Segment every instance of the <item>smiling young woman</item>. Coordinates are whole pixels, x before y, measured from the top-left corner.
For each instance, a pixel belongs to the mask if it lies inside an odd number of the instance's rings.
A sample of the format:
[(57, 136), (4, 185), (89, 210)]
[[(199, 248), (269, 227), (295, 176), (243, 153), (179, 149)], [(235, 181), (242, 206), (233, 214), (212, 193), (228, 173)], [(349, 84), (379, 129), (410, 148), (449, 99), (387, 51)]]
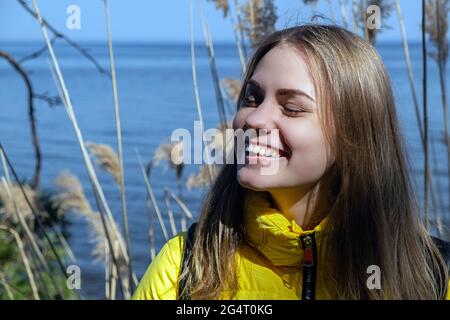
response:
[[(407, 159), (400, 133), (390, 81), (380, 56), (370, 44), (351, 32), (337, 26), (310, 24), (277, 31), (265, 39), (254, 53), (246, 72), (233, 123), (233, 129), (277, 131), (277, 138), (265, 144), (261, 133), (245, 145), (246, 164), (224, 164), (205, 200), (189, 253), (184, 255), (186, 231), (167, 242), (149, 267), (133, 297), (137, 299), (295, 299), (446, 299), (448, 289), (448, 268), (443, 257), (422, 225), (418, 207), (411, 183)], [(277, 171), (269, 176), (260, 174), (263, 163), (277, 161)], [(371, 286), (368, 270), (379, 270), (379, 285)]]

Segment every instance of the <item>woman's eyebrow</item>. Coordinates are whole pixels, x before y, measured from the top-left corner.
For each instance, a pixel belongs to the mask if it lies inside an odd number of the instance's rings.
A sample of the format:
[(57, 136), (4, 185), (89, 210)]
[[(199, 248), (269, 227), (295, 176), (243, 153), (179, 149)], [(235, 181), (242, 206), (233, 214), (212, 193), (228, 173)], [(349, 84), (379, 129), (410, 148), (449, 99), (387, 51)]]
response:
[[(297, 95), (304, 96), (314, 102), (316, 102), (312, 97), (305, 92), (301, 90), (297, 89), (289, 89), (281, 88), (277, 90), (276, 95), (281, 96), (295, 96)], [(255, 80), (253, 79), (249, 79), (248, 82), (248, 84), (253, 85), (262, 90), (263, 90), (262, 86)]]
[(278, 89), (276, 95), (285, 96), (295, 96), (297, 95), (304, 96), (309, 99), (313, 102), (315, 102), (315, 100), (305, 92), (301, 90), (297, 89), (287, 89), (281, 88), (283, 89)]

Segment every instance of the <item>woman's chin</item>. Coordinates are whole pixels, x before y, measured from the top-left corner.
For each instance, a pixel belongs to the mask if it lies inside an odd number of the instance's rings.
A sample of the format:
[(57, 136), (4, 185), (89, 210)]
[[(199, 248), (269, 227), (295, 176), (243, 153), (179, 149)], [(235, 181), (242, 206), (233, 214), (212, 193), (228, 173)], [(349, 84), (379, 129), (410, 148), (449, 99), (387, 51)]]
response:
[(256, 191), (266, 191), (274, 187), (273, 184), (274, 177), (269, 175), (270, 176), (265, 176), (260, 174), (254, 167), (249, 167), (247, 164), (242, 166), (238, 166), (237, 175), (237, 179), (239, 183), (242, 187)]

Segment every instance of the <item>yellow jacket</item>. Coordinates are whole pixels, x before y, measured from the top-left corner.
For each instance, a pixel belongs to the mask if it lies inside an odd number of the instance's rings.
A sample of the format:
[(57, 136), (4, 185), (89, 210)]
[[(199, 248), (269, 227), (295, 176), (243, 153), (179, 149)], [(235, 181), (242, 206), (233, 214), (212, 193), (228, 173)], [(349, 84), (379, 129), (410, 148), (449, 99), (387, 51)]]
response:
[[(302, 290), (305, 295), (307, 285), (303, 280), (304, 271), (302, 266), (304, 262), (315, 258), (320, 249), (323, 228), (326, 222), (326, 218), (312, 230), (304, 230), (293, 220), (289, 220), (279, 211), (271, 207), (270, 202), (264, 192), (257, 192), (248, 190), (245, 198), (244, 211), (245, 236), (248, 244), (242, 244), (236, 256), (239, 290), (233, 294), (227, 291), (222, 291), (219, 299), (260, 300), (277, 300), (302, 299)], [(169, 240), (162, 248), (148, 268), (134, 294), (132, 299), (156, 300), (176, 300), (178, 295), (178, 280), (186, 235), (185, 231)], [(315, 299), (327, 299), (331, 298), (325, 289), (324, 272), (320, 262), (315, 261), (317, 268), (313, 277)], [(311, 251), (309, 244), (313, 238), (317, 250)], [(305, 278), (311, 276), (307, 270)], [(450, 299), (449, 291), (446, 299)]]

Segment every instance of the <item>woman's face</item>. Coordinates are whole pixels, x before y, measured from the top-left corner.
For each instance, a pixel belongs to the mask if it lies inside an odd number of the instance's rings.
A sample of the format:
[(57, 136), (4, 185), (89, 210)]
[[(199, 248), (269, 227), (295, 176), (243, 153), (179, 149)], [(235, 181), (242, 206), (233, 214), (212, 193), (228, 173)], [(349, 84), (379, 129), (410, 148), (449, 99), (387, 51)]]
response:
[[(266, 131), (253, 138), (249, 146), (246, 143), (245, 164), (238, 164), (237, 179), (242, 186), (253, 190), (266, 191), (279, 188), (304, 187), (311, 185), (318, 181), (334, 161), (328, 161), (327, 154), (327, 143), (319, 121), (317, 100), (312, 78), (310, 77), (306, 63), (301, 54), (291, 46), (281, 45), (270, 50), (258, 64), (251, 78), (244, 89), (245, 93), (244, 97), (233, 121), (233, 129), (266, 129)], [(277, 169), (270, 174), (262, 174), (263, 168), (270, 166)], [(267, 139), (269, 132), (279, 133)], [(268, 150), (271, 156), (267, 157)], [(256, 147), (259, 141), (260, 146)]]

